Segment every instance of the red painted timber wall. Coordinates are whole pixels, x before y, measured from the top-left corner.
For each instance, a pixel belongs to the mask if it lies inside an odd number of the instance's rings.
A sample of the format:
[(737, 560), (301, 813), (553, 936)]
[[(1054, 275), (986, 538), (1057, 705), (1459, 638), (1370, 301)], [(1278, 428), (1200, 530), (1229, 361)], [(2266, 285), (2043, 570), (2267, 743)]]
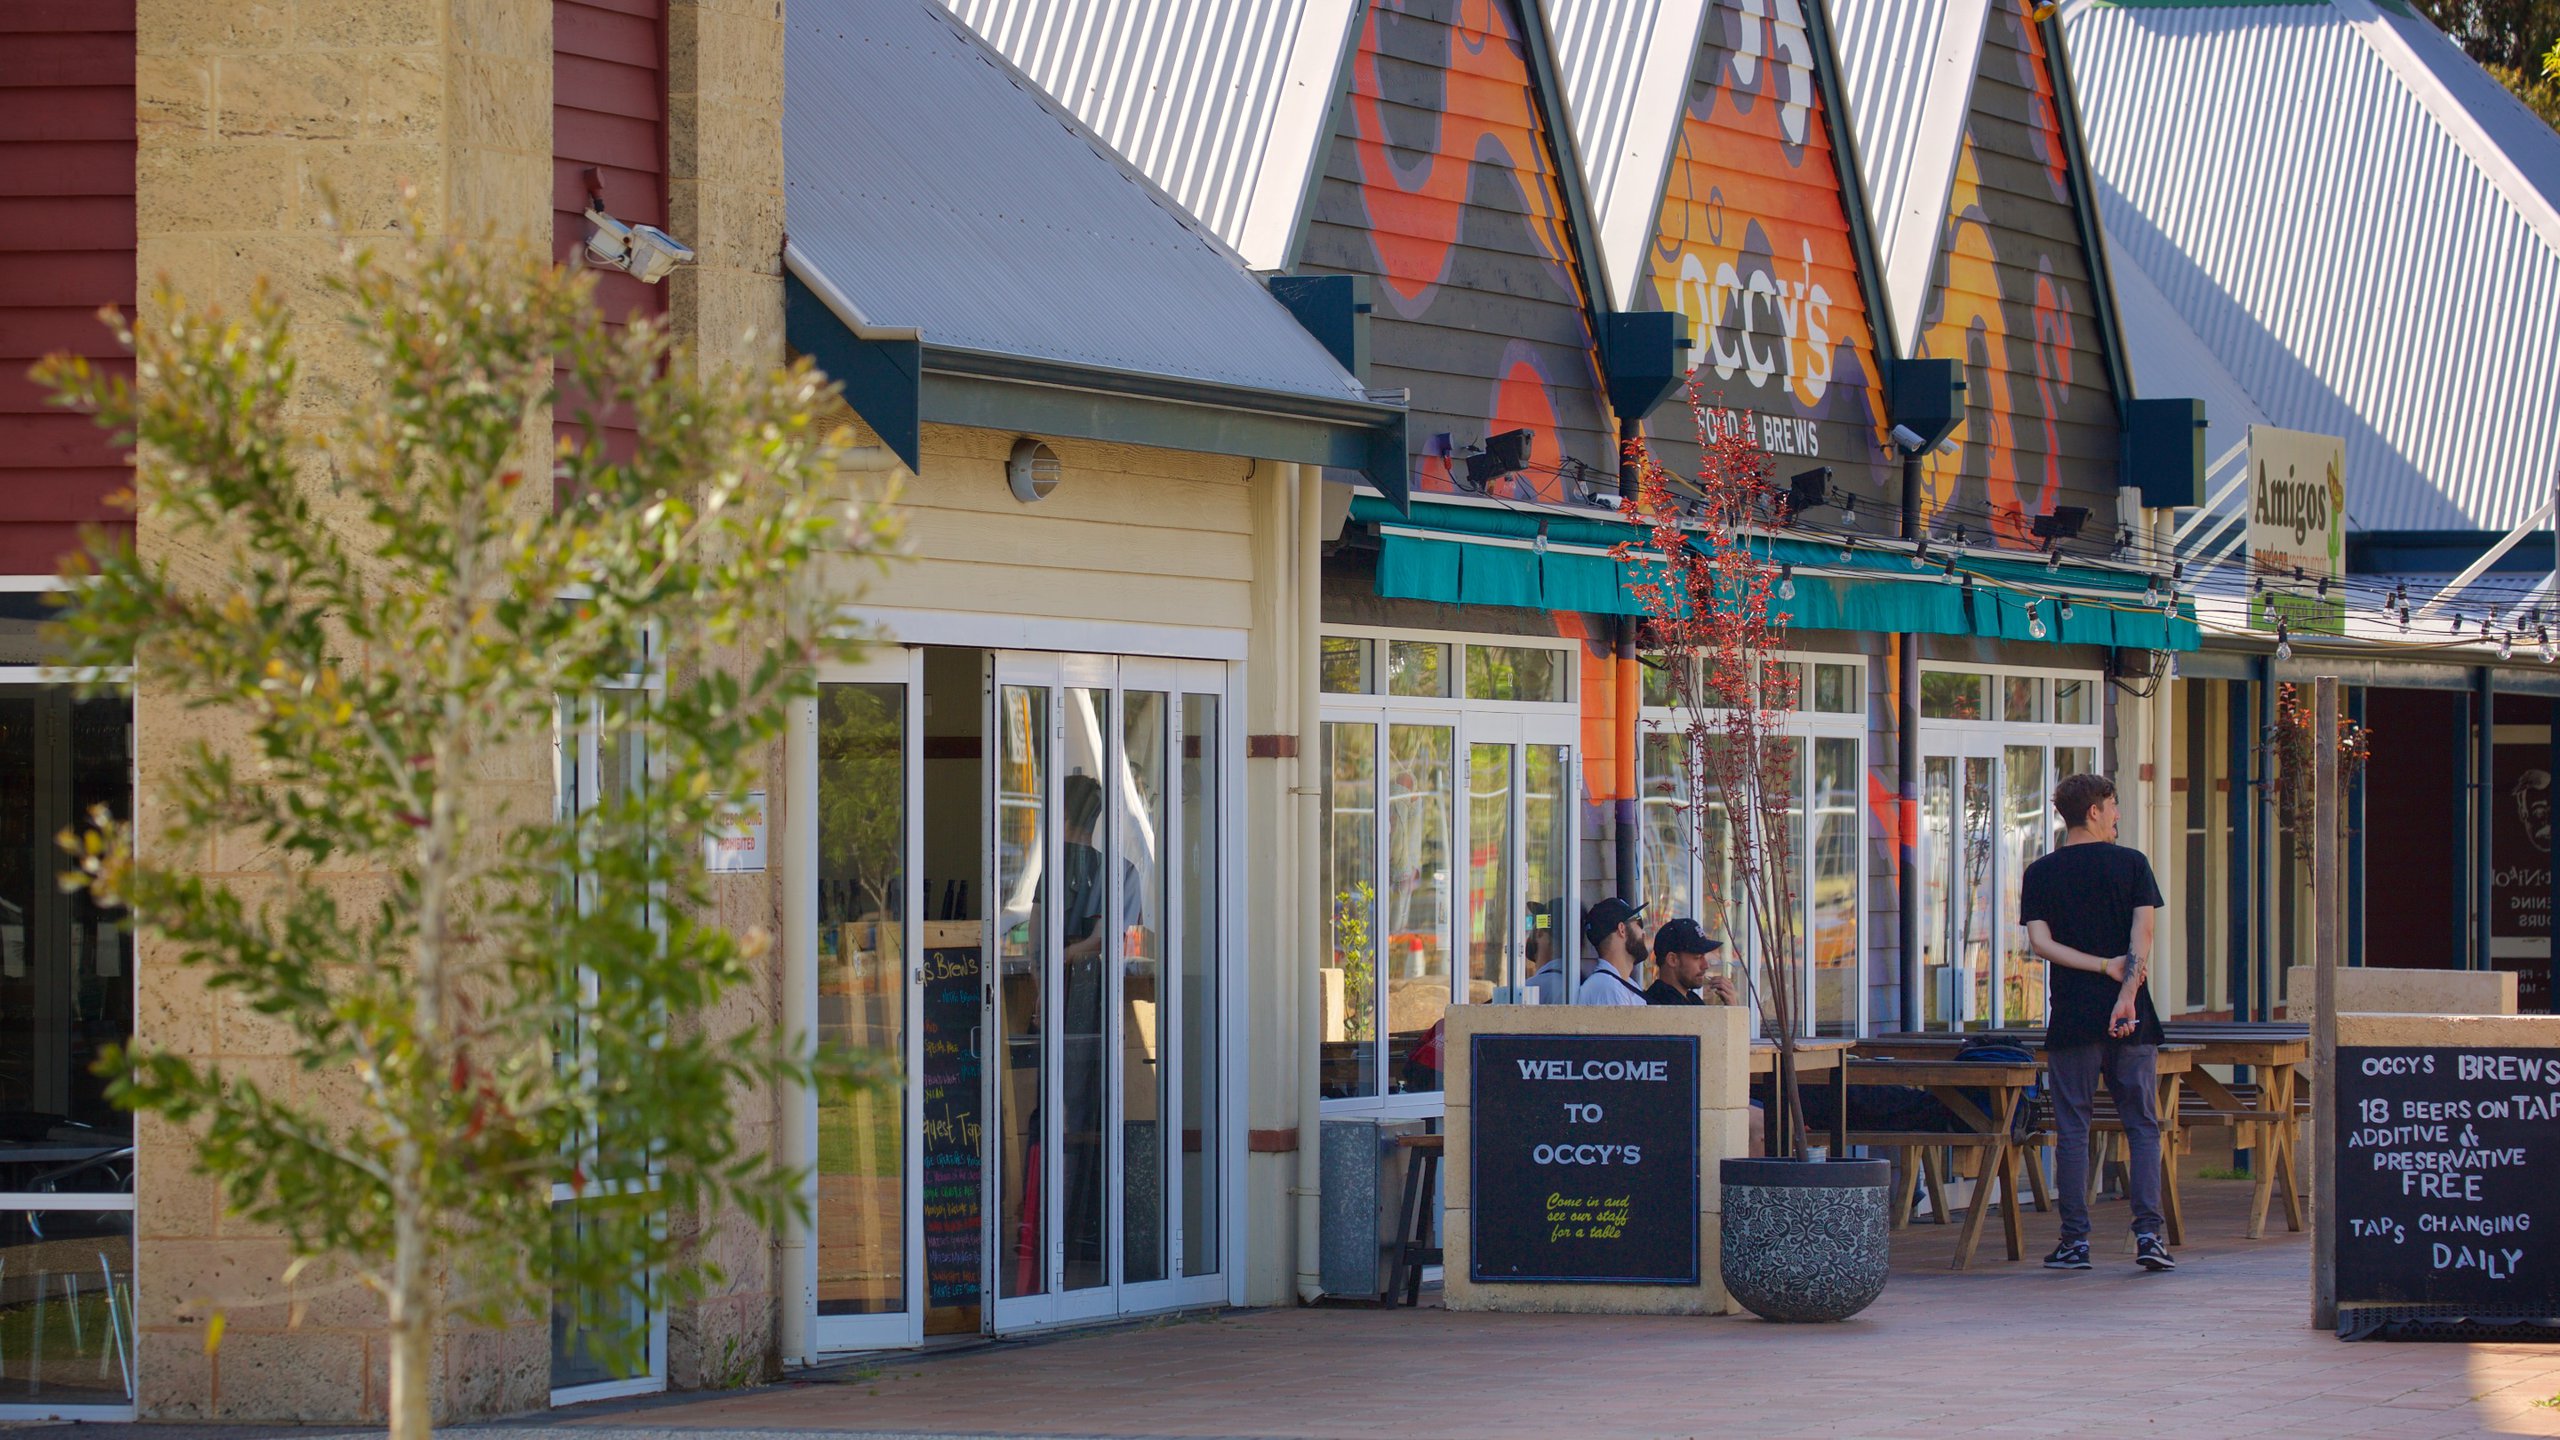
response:
[(107, 502), (130, 484), (130, 467), (89, 417), (48, 407), (26, 370), (42, 355), (68, 350), (130, 376), (131, 365), (94, 313), (109, 303), (131, 312), (136, 298), (134, 0), (11, 0), (0, 6), (0, 575), (50, 574), (78, 543), (80, 525), (98, 522), (130, 538), (130, 513)]

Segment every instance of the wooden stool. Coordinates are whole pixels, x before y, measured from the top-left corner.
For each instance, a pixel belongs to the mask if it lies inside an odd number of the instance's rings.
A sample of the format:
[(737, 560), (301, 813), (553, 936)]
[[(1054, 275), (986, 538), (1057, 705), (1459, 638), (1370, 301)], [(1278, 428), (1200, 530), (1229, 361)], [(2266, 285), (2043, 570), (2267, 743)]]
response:
[(1418, 1306), (1423, 1268), (1443, 1261), (1442, 1247), (1432, 1243), (1439, 1168), (1446, 1147), (1443, 1134), (1410, 1134), (1397, 1137), (1397, 1144), (1409, 1152), (1407, 1170), (1388, 1284), (1380, 1304), (1398, 1304), (1398, 1292), (1402, 1292), (1401, 1305)]

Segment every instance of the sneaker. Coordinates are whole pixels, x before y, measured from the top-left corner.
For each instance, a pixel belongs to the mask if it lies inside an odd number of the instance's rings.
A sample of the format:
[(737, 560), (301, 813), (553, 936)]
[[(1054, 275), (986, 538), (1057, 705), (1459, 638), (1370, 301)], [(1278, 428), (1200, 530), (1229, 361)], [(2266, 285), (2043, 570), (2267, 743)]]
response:
[(2092, 1268), (2089, 1243), (2085, 1240), (2060, 1242), (2053, 1251), (2045, 1257), (2043, 1263), (2045, 1268), (2068, 1270), (2088, 1270)]
[(2157, 1234), (2137, 1234), (2137, 1248), (2136, 1263), (2144, 1269), (2152, 1271), (2168, 1271), (2176, 1268), (2176, 1262), (2165, 1244)]

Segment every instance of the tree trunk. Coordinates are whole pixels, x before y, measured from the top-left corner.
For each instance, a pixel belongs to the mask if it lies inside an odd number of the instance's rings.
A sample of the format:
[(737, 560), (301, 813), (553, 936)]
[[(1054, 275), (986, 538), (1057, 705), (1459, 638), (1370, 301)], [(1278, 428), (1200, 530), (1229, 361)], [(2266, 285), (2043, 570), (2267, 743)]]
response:
[(412, 1303), (408, 1317), (394, 1321), (391, 1332), (389, 1440), (431, 1440), (433, 1425), (429, 1388), (431, 1381), (432, 1326), (422, 1312), (425, 1307)]

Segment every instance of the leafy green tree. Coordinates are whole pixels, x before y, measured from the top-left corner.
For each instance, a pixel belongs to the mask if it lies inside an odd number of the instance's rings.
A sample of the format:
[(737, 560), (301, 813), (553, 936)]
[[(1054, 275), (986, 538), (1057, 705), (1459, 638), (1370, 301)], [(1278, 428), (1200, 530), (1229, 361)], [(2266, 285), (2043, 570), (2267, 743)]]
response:
[[(390, 1430), (400, 1440), (430, 1432), (430, 1356), (447, 1323), (522, 1324), (556, 1296), (624, 1367), (646, 1342), (612, 1323), (633, 1306), (683, 1304), (720, 1279), (670, 1219), (734, 1211), (771, 1226), (797, 1207), (799, 1179), (738, 1142), (734, 1099), (795, 1078), (820, 1083), (816, 1061), (713, 1032), (705, 1017), (758, 974), (770, 937), (717, 923), (699, 839), (733, 816), (820, 661), (849, 657), (852, 638), (813, 619), (821, 554), (883, 557), (893, 542), (884, 502), (840, 493), (837, 437), (817, 421), (833, 391), (806, 363), (763, 373), (699, 366), (655, 324), (601, 325), (589, 275), (558, 269), (532, 249), (486, 240), (346, 248), (330, 288), (369, 374), (357, 394), (299, 393), (290, 319), (263, 287), (236, 316), (158, 292), (148, 327), (112, 322), (138, 359), (133, 385), (57, 357), (40, 376), (135, 444), (142, 554), (100, 546), (72, 565), (63, 640), (83, 667), (131, 666), (134, 686), (204, 713), (195, 739), (146, 795), (147, 848), (101, 813), (75, 847), (78, 884), (131, 911), (163, 949), (294, 1034), (302, 1076), (288, 1087), (141, 1042), (105, 1061), (119, 1103), (190, 1125), (229, 1211), (282, 1231), (297, 1258), (378, 1290), (391, 1337)], [(575, 807), (491, 778), (540, 770), (561, 724), (594, 725), (607, 752), (648, 757), (643, 779)], [(246, 882), (188, 869), (207, 844), (248, 845), (273, 862)], [(585, 397), (579, 436), (550, 446), (545, 423), (561, 394)], [(602, 414), (636, 420), (639, 443), (626, 458), (605, 444)], [(574, 1197), (574, 1224), (556, 1223), (555, 1186)]]
[(2555, 84), (2545, 57), (2560, 46), (2560, 0), (2413, 0), (2417, 8), (2522, 101), (2548, 122), (2560, 127), (2560, 84)]

